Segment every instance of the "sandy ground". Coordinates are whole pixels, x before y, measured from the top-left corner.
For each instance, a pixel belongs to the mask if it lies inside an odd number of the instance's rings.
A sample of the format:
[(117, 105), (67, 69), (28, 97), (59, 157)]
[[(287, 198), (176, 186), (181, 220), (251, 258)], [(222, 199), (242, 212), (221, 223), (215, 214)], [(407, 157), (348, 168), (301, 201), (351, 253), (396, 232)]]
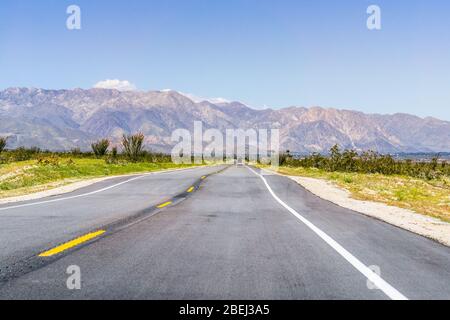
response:
[(437, 241), (447, 246), (450, 246), (450, 223), (449, 223), (405, 209), (387, 205), (382, 203), (352, 199), (349, 192), (325, 180), (296, 176), (286, 176), (295, 181), (309, 191), (323, 199), (331, 202), (343, 207), (386, 222), (396, 226)]

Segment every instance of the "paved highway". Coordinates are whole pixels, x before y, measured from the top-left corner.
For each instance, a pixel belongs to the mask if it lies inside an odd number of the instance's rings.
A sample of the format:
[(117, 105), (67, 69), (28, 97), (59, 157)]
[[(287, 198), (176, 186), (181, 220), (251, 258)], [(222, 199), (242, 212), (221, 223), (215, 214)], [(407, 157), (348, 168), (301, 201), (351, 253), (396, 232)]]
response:
[[(430, 240), (382, 222), (342, 208), (316, 197), (289, 179), (275, 175), (261, 175), (259, 170), (243, 166), (219, 166), (108, 180), (66, 195), (24, 203), (0, 206), (0, 299), (450, 299), (450, 249)], [(67, 268), (74, 265), (81, 269), (81, 290), (67, 289)]]

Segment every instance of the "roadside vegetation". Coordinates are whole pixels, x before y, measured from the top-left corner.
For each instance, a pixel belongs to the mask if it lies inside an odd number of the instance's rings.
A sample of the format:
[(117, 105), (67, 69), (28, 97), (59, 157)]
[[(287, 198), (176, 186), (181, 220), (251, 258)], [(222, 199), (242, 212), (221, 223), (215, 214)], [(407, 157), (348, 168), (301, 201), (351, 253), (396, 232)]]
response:
[[(141, 134), (137, 134), (123, 137), (121, 146), (114, 146), (110, 148), (110, 140), (103, 139), (93, 143), (91, 152), (83, 152), (77, 148), (67, 152), (56, 152), (44, 151), (37, 148), (19, 148), (12, 150), (5, 150), (5, 147), (1, 148), (2, 137), (0, 140), (0, 199), (20, 195), (47, 190), (85, 179), (155, 171), (167, 169), (186, 168), (193, 165), (171, 163), (171, 155), (144, 150), (143, 143), (145, 137)], [(119, 148), (124, 151), (119, 153)]]
[(137, 162), (139, 159), (140, 155), (142, 152), (144, 137), (145, 136), (141, 133), (137, 133), (139, 134), (131, 135), (123, 135), (122, 141), (122, 145), (125, 153), (129, 160), (133, 162)]
[(110, 144), (110, 141), (107, 139), (103, 139), (96, 142), (91, 145), (92, 150), (95, 155), (95, 156), (99, 158), (104, 156), (108, 153), (108, 149)]
[(2, 153), (6, 146), (7, 140), (7, 138), (5, 137), (0, 137), (0, 153)]
[(450, 222), (450, 165), (444, 161), (440, 161), (438, 156), (429, 161), (398, 160), (389, 155), (382, 155), (371, 151), (360, 153), (350, 150), (341, 151), (336, 145), (330, 151), (328, 156), (316, 154), (297, 159), (286, 153), (281, 158), (279, 172), (283, 174), (301, 176), (327, 180), (332, 182), (336, 185), (349, 191), (352, 197), (356, 199), (380, 202), (391, 205), (412, 210), (416, 212), (438, 218), (444, 221)]
[(370, 174), (397, 175), (401, 175), (428, 180), (434, 180), (450, 176), (450, 165), (445, 161), (439, 161), (439, 156), (437, 155), (430, 161), (397, 160), (393, 156), (382, 154), (372, 151), (367, 151), (359, 153), (354, 150), (347, 150), (341, 151), (337, 145), (331, 148), (328, 157), (317, 153), (301, 158), (295, 158), (288, 152), (284, 154), (280, 157), (280, 165), (292, 167), (315, 168), (330, 172), (353, 172)]

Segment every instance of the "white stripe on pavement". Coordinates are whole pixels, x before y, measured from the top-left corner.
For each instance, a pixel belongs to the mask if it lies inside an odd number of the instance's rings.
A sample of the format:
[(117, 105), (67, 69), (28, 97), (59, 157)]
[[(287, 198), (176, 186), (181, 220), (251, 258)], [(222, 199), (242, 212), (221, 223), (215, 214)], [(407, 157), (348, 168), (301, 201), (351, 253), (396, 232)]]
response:
[[(71, 196), (67, 197), (41, 201), (28, 203), (0, 208), (0, 211), (8, 210), (13, 209), (32, 206), (62, 201), (79, 198), (88, 196), (103, 192), (108, 190), (119, 186), (142, 178), (150, 175), (161, 174), (172, 173), (176, 173), (180, 171), (186, 171), (193, 170), (198, 168), (186, 168), (188, 169), (174, 170), (168, 171), (152, 172), (140, 175), (119, 183), (97, 190), (90, 192), (78, 195)], [(120, 176), (116, 177), (120, 179)], [(199, 167), (200, 169), (204, 167)]]
[(265, 178), (248, 166), (247, 168), (262, 179), (266, 187), (275, 200), (279, 203), (286, 209), (315, 233), (345, 259), (355, 268), (361, 273), (378, 288), (384, 292), (391, 300), (409, 300), (405, 296), (366, 266), (348, 251), (324, 232), (285, 203), (275, 194)]

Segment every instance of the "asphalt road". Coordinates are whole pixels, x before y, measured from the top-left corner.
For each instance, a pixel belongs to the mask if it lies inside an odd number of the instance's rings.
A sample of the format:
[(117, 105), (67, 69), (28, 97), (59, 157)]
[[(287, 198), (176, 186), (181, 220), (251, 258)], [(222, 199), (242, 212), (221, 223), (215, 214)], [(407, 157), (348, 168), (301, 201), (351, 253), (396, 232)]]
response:
[[(316, 197), (289, 179), (274, 175), (261, 176), (253, 168), (229, 166), (196, 169), (143, 176), (117, 186), (114, 186), (131, 178), (121, 178), (103, 182), (64, 196), (23, 204), (0, 207), (0, 299), (404, 299), (450, 299), (450, 248), (385, 223), (342, 208)], [(39, 254), (95, 230), (104, 230), (100, 236), (49, 257), (39, 257)], [(74, 265), (81, 269), (81, 290), (67, 289), (67, 268)]]

